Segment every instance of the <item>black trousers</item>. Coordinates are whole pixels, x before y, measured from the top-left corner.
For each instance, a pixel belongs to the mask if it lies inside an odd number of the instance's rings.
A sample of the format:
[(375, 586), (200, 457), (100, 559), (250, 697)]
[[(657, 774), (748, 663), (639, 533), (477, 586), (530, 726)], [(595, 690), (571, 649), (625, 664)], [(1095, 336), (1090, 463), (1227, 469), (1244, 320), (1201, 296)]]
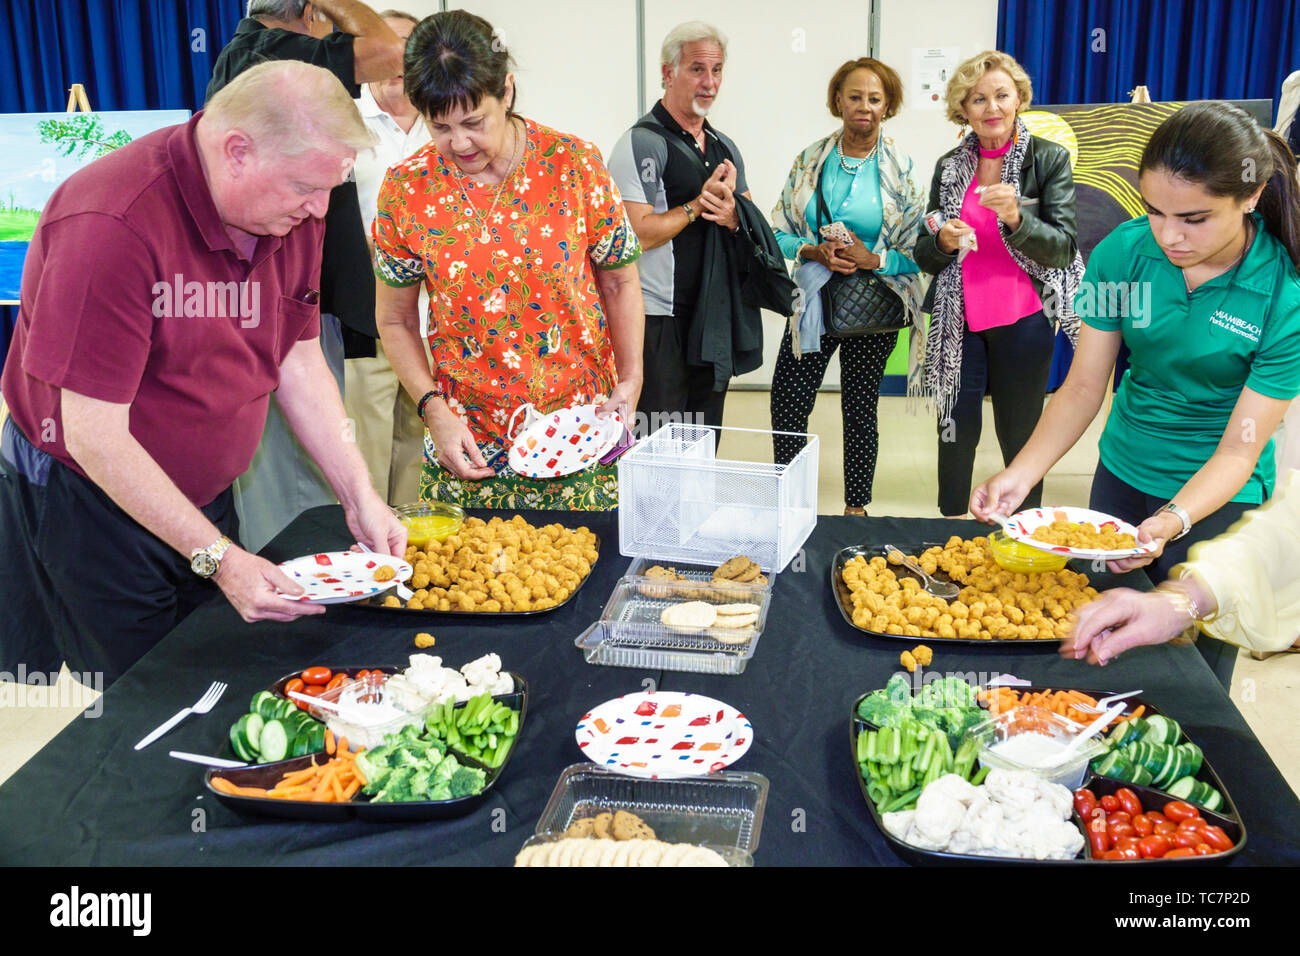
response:
[(639, 429), (648, 434), (666, 425), (675, 423), (721, 426), (727, 390), (714, 390), (714, 366), (692, 366), (687, 364), (686, 349), (688, 318), (647, 314), (644, 341), (644, 382), (637, 406)]
[[(844, 471), (845, 505), (864, 508), (872, 499), (872, 489), (878, 454), (878, 412), (879, 390), (886, 363), (896, 344), (898, 332), (839, 339), (829, 334), (820, 337), (821, 351), (795, 358), (792, 347), (792, 333), (787, 323), (781, 342), (771, 388), (771, 418), (773, 430), (807, 433), (809, 418), (831, 357), (839, 349), (842, 374), (840, 398), (844, 444)], [(778, 435), (774, 437), (774, 461), (779, 464), (788, 464), (805, 445), (806, 440)]]
[[(188, 560), (134, 521), (94, 483), (53, 459), (44, 485), (31, 481), (0, 455), (0, 657), (0, 669), (13, 676), (22, 664), (27, 673), (56, 673), (65, 660), (71, 670), (102, 674), (105, 687), (113, 682), (194, 609), (220, 593), (216, 585), (193, 574)], [(226, 535), (236, 540), (239, 526), (229, 489), (201, 510)]]
[[(992, 397), (995, 430), (1005, 464), (1009, 464), (1031, 436), (1042, 412), (1054, 346), (1055, 329), (1041, 310), (1010, 325), (975, 332), (964, 330), (960, 388), (949, 418), (938, 421), (938, 506), (943, 516), (961, 516), (967, 512), (971, 493), (974, 461), (982, 430), (984, 394)], [(1042, 482), (1030, 491), (1021, 508), (1038, 507), (1041, 502)]]
[[(1122, 481), (1099, 462), (1095, 473), (1090, 495), (1090, 508), (1115, 516), (1136, 525), (1152, 515), (1167, 502), (1167, 498), (1147, 494)], [(1223, 533), (1247, 512), (1260, 506), (1246, 503), (1229, 502), (1213, 513), (1194, 524), (1188, 534), (1176, 541), (1167, 543), (1160, 557), (1143, 569), (1154, 585), (1164, 581), (1173, 567), (1186, 560), (1189, 549), (1198, 542), (1214, 538)], [(1197, 642), (1197, 647), (1225, 688), (1229, 688), (1238, 652), (1235, 645), (1202, 635)]]

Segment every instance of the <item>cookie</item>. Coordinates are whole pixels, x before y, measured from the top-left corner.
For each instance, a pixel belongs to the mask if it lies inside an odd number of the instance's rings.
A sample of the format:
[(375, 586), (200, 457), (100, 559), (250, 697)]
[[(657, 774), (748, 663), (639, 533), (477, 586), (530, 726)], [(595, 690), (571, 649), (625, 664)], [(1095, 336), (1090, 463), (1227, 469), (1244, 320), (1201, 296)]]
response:
[(594, 820), (588, 817), (573, 821), (565, 832), (565, 837), (576, 838), (591, 838), (594, 834)]
[(702, 601), (693, 601), (670, 605), (661, 612), (661, 623), (674, 630), (690, 633), (713, 626), (717, 616), (714, 606)]
[(680, 865), (680, 861), (689, 852), (695, 848), (688, 844), (670, 844), (656, 864), (657, 866), (666, 867), (674, 867)]
[(597, 839), (613, 839), (609, 831), (614, 815), (608, 812), (604, 812), (597, 815), (593, 821), (593, 836)]
[(649, 867), (658, 866), (659, 862), (667, 848), (666, 844), (656, 841), (643, 841), (641, 850), (634, 857), (636, 867)]
[(724, 867), (728, 865), (723, 857), (714, 850), (704, 847), (693, 847), (678, 863), (678, 867)]
[(714, 608), (719, 618), (726, 617), (752, 615), (757, 615), (760, 609), (759, 605), (750, 603), (733, 603), (719, 605)]
[(632, 839), (636, 836), (644, 825), (643, 821), (637, 816), (627, 811), (619, 810), (614, 815), (610, 830), (613, 839), (621, 841)]
[(746, 613), (746, 614), (718, 616), (715, 620), (713, 627), (718, 629), (731, 630), (750, 628), (757, 622), (758, 617), (757, 613)]
[(514, 864), (515, 867), (526, 867), (534, 865), (533, 860), (537, 857), (542, 846), (537, 845), (529, 847), (524, 847), (516, 857)]
[(632, 840), (620, 841), (614, 844), (615, 849), (614, 854), (608, 865), (614, 867), (624, 867), (630, 865), (629, 860), (632, 853), (633, 849), (638, 847), (641, 841), (633, 839)]
[(608, 867), (612, 865), (615, 856), (622, 844), (620, 841), (601, 841), (597, 844), (598, 848), (597, 856), (594, 865), (601, 867)]
[(743, 556), (738, 556), (727, 560), (713, 572), (713, 581), (732, 581), (741, 580), (743, 575), (748, 575), (747, 579), (752, 580), (762, 570), (750, 558)]

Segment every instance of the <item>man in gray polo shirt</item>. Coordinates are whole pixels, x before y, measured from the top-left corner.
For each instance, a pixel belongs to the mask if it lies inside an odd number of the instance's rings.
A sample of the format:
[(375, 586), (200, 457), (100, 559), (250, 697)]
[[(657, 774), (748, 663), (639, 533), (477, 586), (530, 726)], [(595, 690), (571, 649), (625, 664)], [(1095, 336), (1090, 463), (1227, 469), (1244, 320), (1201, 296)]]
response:
[(718, 389), (713, 364), (702, 364), (700, 354), (692, 355), (690, 326), (700, 301), (707, 230), (722, 228), (734, 231), (739, 227), (734, 194), (748, 195), (743, 163), (734, 141), (709, 125), (705, 118), (718, 93), (725, 56), (725, 37), (715, 28), (697, 21), (676, 26), (664, 40), (661, 58), (664, 95), (649, 113), (619, 139), (607, 163), (644, 250), (639, 266), (647, 313), (644, 345), (645, 381), (638, 405), (639, 427), (650, 432), (669, 422), (721, 425), (726, 388)]

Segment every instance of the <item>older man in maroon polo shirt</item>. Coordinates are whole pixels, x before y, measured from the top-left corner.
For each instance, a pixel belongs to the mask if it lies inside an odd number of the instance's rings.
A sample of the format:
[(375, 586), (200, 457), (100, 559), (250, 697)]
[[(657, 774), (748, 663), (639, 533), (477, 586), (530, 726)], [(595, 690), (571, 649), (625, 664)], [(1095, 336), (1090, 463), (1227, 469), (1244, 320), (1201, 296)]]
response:
[(328, 71), (299, 62), (272, 62), (247, 70), (186, 124), (154, 132), (94, 162), (56, 191), (44, 209), (25, 264), (17, 326), (1, 382), (9, 413), (0, 435), (0, 667), (55, 671), (65, 659), (74, 670), (101, 672), (109, 684), (218, 586), (246, 620), (288, 620), (324, 609), (283, 597), (301, 590), (272, 564), (230, 543), (238, 530), (229, 485), (247, 466), (259, 441), (273, 388), (297, 437), (329, 479), (359, 540), (380, 551), (403, 553), (406, 533), (372, 488), (362, 457), (346, 436), (344, 408), (319, 346), (319, 295), (324, 214), (331, 189), (346, 178), (357, 151), (372, 141), (346, 90)]

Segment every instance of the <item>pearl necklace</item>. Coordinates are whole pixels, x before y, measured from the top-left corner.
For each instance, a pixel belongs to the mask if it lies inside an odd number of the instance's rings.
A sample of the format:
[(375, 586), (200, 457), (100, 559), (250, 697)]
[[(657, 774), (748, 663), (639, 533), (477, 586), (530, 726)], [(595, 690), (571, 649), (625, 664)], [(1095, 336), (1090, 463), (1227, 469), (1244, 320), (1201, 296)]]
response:
[(836, 150), (839, 156), (839, 164), (843, 171), (850, 175), (856, 175), (860, 168), (872, 159), (876, 154), (879, 143), (879, 137), (874, 144), (869, 153), (854, 165), (849, 165), (842, 148), (842, 141), (836, 144)]
[[(519, 157), (519, 143), (527, 137), (516, 137), (516, 141), (512, 150), (511, 164), (507, 173), (503, 178), (502, 183), (486, 217), (482, 219), (482, 228), (479, 239), (480, 244), (486, 244), (491, 241), (490, 228), (490, 222), (499, 202), (516, 170)], [(461, 180), (462, 191), (469, 205), (478, 218), (478, 210), (458, 169), (453, 162), (451, 166)], [(512, 122), (511, 129), (515, 129)]]

